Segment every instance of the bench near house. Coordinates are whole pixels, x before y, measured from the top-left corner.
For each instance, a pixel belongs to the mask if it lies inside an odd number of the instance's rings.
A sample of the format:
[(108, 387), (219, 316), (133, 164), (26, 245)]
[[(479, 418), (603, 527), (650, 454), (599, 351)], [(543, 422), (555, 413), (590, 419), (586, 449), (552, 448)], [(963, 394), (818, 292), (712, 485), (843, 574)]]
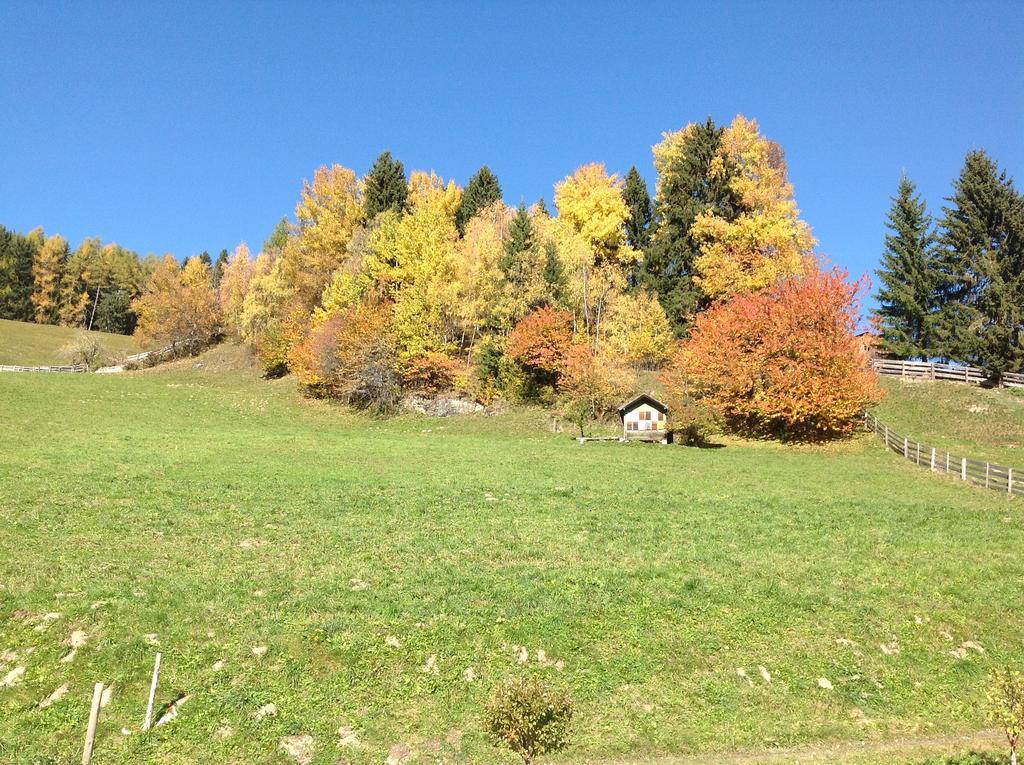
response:
[(623, 426), (622, 440), (641, 440), (667, 443), (671, 442), (671, 434), (668, 430), (668, 406), (649, 395), (642, 394), (623, 404), (618, 410)]

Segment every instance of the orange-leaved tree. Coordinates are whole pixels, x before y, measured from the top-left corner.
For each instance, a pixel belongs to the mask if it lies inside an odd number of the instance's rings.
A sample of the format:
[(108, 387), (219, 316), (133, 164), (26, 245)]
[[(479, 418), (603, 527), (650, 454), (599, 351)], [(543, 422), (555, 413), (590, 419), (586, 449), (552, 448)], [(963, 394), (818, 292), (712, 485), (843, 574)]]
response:
[(185, 351), (195, 353), (216, 340), (222, 333), (221, 314), (216, 294), (213, 288), (208, 265), (198, 258), (191, 258), (182, 269), (171, 255), (167, 255), (156, 267), (141, 295), (133, 302), (132, 307), (138, 317), (135, 335), (142, 345), (175, 344)]
[(690, 338), (681, 347), (675, 359), (675, 374), (666, 375), (665, 383), (685, 377), (696, 389), (703, 400), (721, 413), (733, 429), (788, 439), (823, 439), (853, 431), (864, 408), (881, 398), (877, 375), (870, 367), (865, 352), (854, 336), (858, 321), (859, 299), (867, 285), (862, 281), (850, 282), (846, 272), (834, 269), (788, 279), (768, 291), (736, 297), (699, 315)]
[(394, 411), (398, 406), (401, 394), (398, 367), (398, 348), (394, 329), (391, 304), (364, 300), (332, 316), (310, 330), (301, 341), (292, 345), (288, 357), (288, 367), (294, 371), (301, 386), (308, 392), (316, 396), (338, 398), (354, 406), (384, 413)]
[(566, 311), (545, 306), (535, 310), (521, 319), (509, 335), (506, 353), (520, 364), (543, 384), (555, 384), (562, 369), (563, 363), (572, 342), (573, 332), (572, 315)]

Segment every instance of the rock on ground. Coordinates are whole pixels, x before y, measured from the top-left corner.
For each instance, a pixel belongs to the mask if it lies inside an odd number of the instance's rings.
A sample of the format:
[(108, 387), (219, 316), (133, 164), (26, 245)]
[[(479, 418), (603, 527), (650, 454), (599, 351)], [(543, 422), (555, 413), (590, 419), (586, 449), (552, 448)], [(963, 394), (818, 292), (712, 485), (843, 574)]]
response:
[(280, 739), (279, 746), (283, 751), (294, 759), (301, 765), (308, 765), (312, 762), (315, 749), (313, 736), (306, 734), (299, 734), (284, 737)]

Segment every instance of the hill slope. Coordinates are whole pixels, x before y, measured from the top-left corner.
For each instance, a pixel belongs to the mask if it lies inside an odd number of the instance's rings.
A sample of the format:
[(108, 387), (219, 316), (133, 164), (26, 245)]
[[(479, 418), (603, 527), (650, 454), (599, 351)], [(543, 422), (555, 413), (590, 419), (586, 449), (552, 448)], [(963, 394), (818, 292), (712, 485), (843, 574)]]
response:
[[(206, 359), (117, 376), (0, 375), (0, 400), (10, 402), (0, 423), (0, 584), (0, 679), (23, 666), (10, 688), (0, 688), (0, 762), (66, 761), (78, 756), (93, 682), (114, 684), (97, 740), (97, 760), (107, 764), (285, 762), (279, 743), (286, 735), (310, 735), (316, 763), (378, 763), (397, 745), (408, 745), (420, 762), (513, 762), (493, 751), (480, 726), (481, 707), (496, 682), (512, 674), (532, 673), (574, 690), (577, 729), (564, 761), (587, 762), (627, 755), (713, 752), (974, 731), (983, 726), (984, 676), (991, 665), (1024, 662), (1018, 622), (1005, 616), (1023, 610), (1018, 545), (1024, 522), (1012, 499), (935, 478), (886, 453), (867, 437), (829, 450), (732, 443), (720, 449), (577, 443), (546, 431), (541, 413), (435, 420), (409, 416), (381, 422), (296, 398), (292, 380), (265, 382), (220, 350)], [(164, 654), (158, 706), (188, 693), (177, 719), (145, 736), (138, 734), (155, 650)], [(44, 710), (36, 705), (67, 682), (67, 695)], [(258, 716), (272, 702), (278, 714)]]
[[(61, 351), (64, 347), (75, 339), (76, 335), (86, 331), (73, 328), (29, 323), (6, 320), (0, 320), (0, 364), (21, 365), (59, 365), (69, 363)], [(136, 353), (140, 350), (132, 337), (121, 335), (98, 332), (89, 332), (92, 337), (113, 356)]]
[(898, 379), (883, 379), (887, 396), (874, 411), (879, 418), (898, 431), (918, 440), (955, 453), (1004, 465), (1024, 468), (1024, 389), (988, 389), (948, 382), (916, 381), (902, 381)]

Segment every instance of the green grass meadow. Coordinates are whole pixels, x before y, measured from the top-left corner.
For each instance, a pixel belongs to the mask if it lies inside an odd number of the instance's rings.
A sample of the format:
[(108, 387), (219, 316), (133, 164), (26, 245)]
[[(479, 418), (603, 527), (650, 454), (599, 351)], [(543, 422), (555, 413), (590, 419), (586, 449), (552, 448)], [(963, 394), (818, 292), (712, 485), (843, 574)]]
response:
[[(573, 689), (577, 715), (571, 747), (552, 761), (607, 762), (674, 754), (716, 757), (716, 753), (972, 732), (984, 728), (985, 673), (996, 664), (1024, 662), (1021, 501), (928, 474), (886, 452), (866, 434), (838, 446), (815, 448), (732, 441), (711, 449), (576, 441), (550, 431), (541, 411), (442, 419), (407, 416), (380, 422), (298, 397), (291, 380), (262, 381), (237, 350), (222, 346), (202, 358), (120, 376), (0, 374), (0, 680), (21, 666), (25, 671), (0, 691), (0, 763), (78, 763), (93, 682), (113, 686), (102, 715), (93, 763), (289, 763), (280, 741), (287, 736), (310, 735), (315, 763), (382, 763), (396, 745), (408, 746), (411, 762), (510, 763), (483, 735), (480, 712), (496, 681), (525, 672)], [(176, 720), (140, 734), (155, 651), (164, 653), (157, 707), (188, 693)], [(66, 682), (67, 695), (42, 709), (38, 704)], [(896, 418), (895, 394), (884, 406)]]

